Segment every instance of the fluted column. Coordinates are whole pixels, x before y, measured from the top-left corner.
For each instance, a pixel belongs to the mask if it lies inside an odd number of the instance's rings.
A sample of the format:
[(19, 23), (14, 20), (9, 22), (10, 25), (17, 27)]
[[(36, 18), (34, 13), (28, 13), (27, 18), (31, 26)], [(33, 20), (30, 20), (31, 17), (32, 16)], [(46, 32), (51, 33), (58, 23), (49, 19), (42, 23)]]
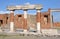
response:
[(40, 21), (41, 19), (41, 15), (40, 10), (37, 10), (37, 32), (40, 33), (41, 25)]
[(14, 11), (10, 11), (10, 32), (14, 32)]
[(24, 10), (24, 27), (23, 25), (24, 32), (27, 32), (27, 10)]

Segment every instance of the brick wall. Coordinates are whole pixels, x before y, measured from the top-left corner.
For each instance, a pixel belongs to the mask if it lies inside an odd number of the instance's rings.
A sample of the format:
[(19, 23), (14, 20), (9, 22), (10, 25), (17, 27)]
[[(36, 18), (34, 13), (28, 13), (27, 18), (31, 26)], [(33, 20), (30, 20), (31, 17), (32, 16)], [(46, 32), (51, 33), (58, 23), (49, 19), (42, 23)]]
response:
[[(36, 15), (30, 15), (30, 18), (28, 14), (28, 18), (27, 18), (27, 26), (30, 26), (28, 24), (31, 24), (31, 27), (36, 28), (36, 23), (37, 23), (37, 21), (41, 21), (41, 27), (42, 29), (50, 29), (51, 28), (51, 23), (50, 23), (50, 13), (47, 12), (42, 12), (40, 13), (41, 14), (41, 16), (39, 16), (39, 14), (36, 14)], [(20, 29), (27, 28), (26, 26), (24, 26), (24, 23), (26, 23), (24, 22), (24, 17), (23, 14), (17, 14), (14, 16), (14, 26), (15, 26), (15, 28), (20, 28)], [(5, 26), (6, 24), (10, 24), (10, 14), (0, 14), (0, 22), (2, 20), (3, 24), (1, 24), (1, 25)], [(60, 27), (60, 23), (59, 22), (53, 23), (53, 25), (54, 27)], [(48, 16), (47, 19), (45, 19), (46, 18), (45, 15)], [(39, 19), (38, 17), (40, 17)], [(47, 20), (46, 22), (45, 20)], [(38, 15), (38, 16), (37, 15)], [(8, 18), (7, 17), (8, 17)], [(37, 19), (38, 19), (38, 20)], [(40, 19), (40, 20), (39, 20)], [(44, 19), (45, 19), (45, 20)], [(33, 23), (32, 23), (33, 22)], [(35, 23), (35, 24), (34, 24)]]

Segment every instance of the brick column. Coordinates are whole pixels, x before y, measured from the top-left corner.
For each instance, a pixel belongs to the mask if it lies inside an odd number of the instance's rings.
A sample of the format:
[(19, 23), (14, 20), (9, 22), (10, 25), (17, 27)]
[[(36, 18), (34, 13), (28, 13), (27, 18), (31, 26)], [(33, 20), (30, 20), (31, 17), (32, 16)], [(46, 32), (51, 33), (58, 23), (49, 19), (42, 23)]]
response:
[(37, 32), (40, 33), (41, 23), (40, 25), (41, 15), (40, 10), (37, 10)]
[(27, 32), (27, 10), (24, 10), (24, 27), (23, 25), (24, 32)]
[(50, 14), (49, 18), (50, 18), (49, 22), (50, 20), (50, 28), (53, 28), (52, 17), (51, 13), (51, 9), (49, 7), (48, 12)]
[(14, 32), (14, 11), (10, 11), (10, 32)]
[(48, 18), (48, 23), (52, 22), (51, 21), (50, 18), (50, 8), (49, 8), (47, 13), (49, 13)]

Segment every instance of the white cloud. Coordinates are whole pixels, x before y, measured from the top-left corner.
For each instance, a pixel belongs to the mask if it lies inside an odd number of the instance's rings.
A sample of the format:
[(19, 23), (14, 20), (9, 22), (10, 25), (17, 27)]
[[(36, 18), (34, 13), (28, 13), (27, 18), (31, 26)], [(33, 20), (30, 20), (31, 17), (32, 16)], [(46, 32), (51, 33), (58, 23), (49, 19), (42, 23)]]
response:
[(24, 4), (31, 5), (29, 4), (31, 3), (27, 2)]
[(10, 11), (0, 11), (0, 14), (4, 14), (8, 13), (9, 15)]

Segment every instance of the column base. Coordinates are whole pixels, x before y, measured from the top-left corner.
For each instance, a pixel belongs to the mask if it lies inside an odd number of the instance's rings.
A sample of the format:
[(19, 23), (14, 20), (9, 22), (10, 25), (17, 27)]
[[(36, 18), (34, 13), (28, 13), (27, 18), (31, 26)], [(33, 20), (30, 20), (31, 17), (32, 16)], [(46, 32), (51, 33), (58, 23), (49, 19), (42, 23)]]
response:
[(1, 28), (0, 31), (1, 32), (2, 32)]
[(27, 30), (24, 30), (25, 33), (27, 33)]
[(14, 33), (14, 31), (9, 31), (9, 33)]
[(1, 26), (0, 28), (0, 32), (2, 32)]
[(41, 33), (38, 29), (37, 32), (38, 34), (42, 34)]

